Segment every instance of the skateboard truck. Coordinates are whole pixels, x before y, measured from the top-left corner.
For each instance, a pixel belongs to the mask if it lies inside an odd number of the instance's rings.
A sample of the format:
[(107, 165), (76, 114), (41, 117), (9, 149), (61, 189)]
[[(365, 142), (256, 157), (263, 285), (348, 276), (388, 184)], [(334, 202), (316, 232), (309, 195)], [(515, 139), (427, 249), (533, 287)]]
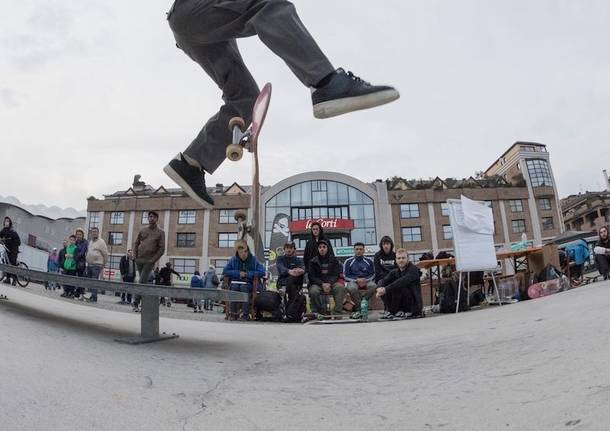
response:
[(234, 219), (238, 224), (238, 239), (245, 239), (246, 235), (252, 232), (253, 226), (247, 224), (247, 215), (246, 211), (241, 210), (237, 210), (234, 215)]

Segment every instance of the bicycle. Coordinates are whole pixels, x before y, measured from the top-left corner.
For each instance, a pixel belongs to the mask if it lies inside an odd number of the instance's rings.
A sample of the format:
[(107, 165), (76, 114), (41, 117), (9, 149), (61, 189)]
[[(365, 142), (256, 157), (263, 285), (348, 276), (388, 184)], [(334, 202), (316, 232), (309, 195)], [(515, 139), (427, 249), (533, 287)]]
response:
[[(8, 252), (6, 246), (0, 241), (0, 263), (8, 265), (12, 265), (8, 257)], [(26, 276), (17, 276), (16, 281), (19, 286), (24, 288), (28, 286), (30, 282), (30, 278)], [(26, 263), (17, 261), (17, 267), (24, 269), (29, 269)], [(6, 271), (0, 270), (0, 283), (4, 280), (7, 275)]]

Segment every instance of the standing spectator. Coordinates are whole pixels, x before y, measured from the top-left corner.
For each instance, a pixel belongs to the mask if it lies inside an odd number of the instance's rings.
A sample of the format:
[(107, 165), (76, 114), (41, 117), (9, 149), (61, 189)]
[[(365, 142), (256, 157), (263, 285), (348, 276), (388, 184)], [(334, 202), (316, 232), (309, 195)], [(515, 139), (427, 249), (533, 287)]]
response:
[(606, 280), (610, 277), (610, 240), (609, 236), (608, 227), (603, 227), (599, 229), (599, 239), (595, 245), (594, 249), (595, 259), (599, 273), (602, 275), (603, 279)]
[[(104, 240), (99, 237), (99, 230), (97, 227), (93, 227), (90, 232), (90, 241), (88, 245), (88, 250), (86, 256), (87, 267), (86, 272), (86, 277), (94, 279), (99, 279), (104, 267), (108, 261), (108, 253), (107, 246)], [(91, 289), (91, 295), (87, 300), (93, 303), (97, 303), (97, 289)]]
[[(253, 286), (255, 282), (255, 278), (260, 278), (257, 287), (258, 292), (262, 290), (262, 284), (260, 280), (265, 274), (265, 268), (256, 259), (251, 253), (245, 240), (237, 240), (235, 243), (235, 255), (229, 261), (223, 270), (223, 274), (229, 277), (231, 282), (229, 288), (232, 291), (238, 291), (250, 294), (253, 290)], [(242, 302), (242, 307), (240, 320), (249, 320), (249, 301)], [(230, 304), (233, 315), (237, 315), (237, 303), (233, 302)]]
[[(59, 257), (57, 248), (53, 248), (51, 253), (49, 253), (47, 264), (47, 272), (52, 273), (59, 273)], [(49, 290), (56, 290), (57, 284), (56, 282), (49, 282), (45, 284), (45, 288)]]
[[(191, 278), (190, 287), (193, 288), (204, 288), (204, 282), (202, 277), (201, 276), (199, 271), (194, 271), (194, 273), (192, 277)], [(202, 307), (201, 303), (205, 300), (198, 301), (194, 299), (193, 302), (193, 308), (195, 313), (199, 312), (198, 311), (202, 313)]]
[(311, 300), (311, 308), (313, 313), (326, 314), (326, 308), (322, 305), (321, 296), (323, 294), (333, 296), (335, 303), (334, 314), (343, 314), (343, 304), (345, 299), (346, 291), (344, 286), (338, 282), (339, 277), (341, 270), (341, 265), (334, 255), (330, 254), (328, 242), (323, 239), (318, 242), (318, 255), (311, 260), (308, 272), (310, 283), (309, 292)]
[[(217, 274), (214, 265), (210, 265), (208, 271), (204, 274), (203, 281), (204, 287), (207, 289), (216, 289), (220, 284), (220, 282)], [(204, 310), (213, 311), (213, 301), (210, 299), (204, 299)]]
[[(78, 228), (75, 230), (76, 244), (77, 248), (75, 256), (76, 266), (76, 275), (79, 277), (87, 277), (86, 270), (87, 266), (86, 257), (88, 249), (88, 242), (85, 238), (85, 234), (83, 229)], [(83, 297), (80, 299), (84, 299), (84, 289), (79, 287), (75, 290), (75, 298)]]
[[(129, 249), (126, 255), (121, 258), (119, 266), (120, 271), (123, 282), (129, 283), (133, 283), (135, 281), (136, 271), (136, 266), (134, 257), (132, 249)], [(123, 292), (122, 291), (120, 304), (131, 304), (132, 294)]]
[(408, 255), (406, 249), (397, 249), (396, 256), (397, 268), (393, 270), (381, 280), (377, 289), (377, 295), (384, 301), (387, 311), (382, 318), (391, 320), (397, 317), (402, 318), (406, 317), (415, 318), (423, 317), (423, 308), (420, 279), (421, 273), (419, 269), (408, 260)]
[[(16, 266), (17, 264), (17, 259), (21, 242), (20, 237), (14, 229), (12, 220), (8, 216), (4, 218), (3, 224), (3, 228), (0, 232), (0, 239), (4, 244), (7, 250), (8, 257), (10, 264)], [(17, 279), (15, 275), (7, 273), (5, 278), (4, 283), (11, 284), (11, 278), (13, 285), (16, 285)]]
[[(63, 243), (62, 247), (59, 251), (58, 256), (58, 272), (61, 274), (65, 274), (65, 271), (63, 267), (63, 263), (65, 259), (65, 255), (66, 247), (67, 247), (69, 243), (68, 239), (67, 239), (63, 241)], [(62, 288), (62, 286), (58, 284), (56, 288)]]
[[(136, 265), (139, 275), (139, 282), (143, 284), (147, 284), (155, 265), (164, 253), (165, 249), (165, 233), (157, 226), (159, 217), (157, 212), (153, 211), (148, 211), (148, 217), (149, 225), (140, 231), (136, 239), (134, 250)], [(141, 295), (135, 295), (133, 305), (134, 311), (139, 311), (139, 304), (141, 299)]]
[(380, 249), (374, 256), (375, 279), (375, 283), (379, 283), (389, 272), (397, 267), (395, 260), (397, 255), (394, 251), (394, 244), (392, 240), (389, 236), (383, 236), (379, 245)]
[[(59, 265), (65, 275), (76, 276), (76, 263), (75, 256), (77, 251), (76, 240), (76, 235), (70, 235), (68, 242), (66, 246), (62, 251), (63, 253), (60, 252)], [(63, 286), (64, 292), (61, 297), (73, 298), (75, 294), (75, 289), (73, 286), (65, 285)]]
[(276, 261), (276, 265), (279, 276), (278, 275), (277, 286), (280, 288), (285, 288), (287, 297), (287, 309), (293, 301), (294, 302), (302, 288), (305, 269), (304, 263), (302, 259), (296, 256), (296, 247), (294, 242), (290, 241), (283, 246), (284, 255), (278, 257)]
[(304, 267), (308, 270), (310, 262), (314, 257), (318, 256), (318, 245), (321, 240), (325, 240), (328, 248), (329, 255), (334, 256), (334, 251), (332, 245), (328, 239), (326, 238), (321, 224), (317, 222), (313, 222), (310, 229), (311, 237), (307, 242), (305, 247), (303, 261), (304, 259)]
[(364, 256), (365, 250), (365, 245), (361, 242), (354, 243), (354, 251), (355, 255), (346, 260), (344, 264), (344, 276), (347, 283), (347, 290), (354, 304), (354, 310), (364, 312), (367, 310), (361, 310), (361, 302), (362, 296), (359, 290), (366, 290), (364, 295), (367, 302), (366, 306), (368, 309), (368, 302), (376, 291), (374, 263), (370, 258)]
[[(180, 277), (180, 274), (172, 268), (172, 264), (168, 261), (165, 266), (158, 273), (158, 281), (155, 283), (164, 286), (173, 286), (172, 279), (172, 274), (177, 275), (175, 276)], [(171, 298), (161, 297), (160, 299), (160, 303), (168, 306), (169, 308), (171, 305)]]

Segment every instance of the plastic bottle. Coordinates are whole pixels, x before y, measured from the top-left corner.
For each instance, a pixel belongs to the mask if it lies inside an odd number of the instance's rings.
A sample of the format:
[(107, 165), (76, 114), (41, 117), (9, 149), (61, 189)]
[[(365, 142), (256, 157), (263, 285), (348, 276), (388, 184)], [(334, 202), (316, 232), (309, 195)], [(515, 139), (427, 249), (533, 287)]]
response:
[(366, 298), (362, 298), (360, 305), (360, 312), (362, 320), (367, 321), (368, 319), (368, 301)]

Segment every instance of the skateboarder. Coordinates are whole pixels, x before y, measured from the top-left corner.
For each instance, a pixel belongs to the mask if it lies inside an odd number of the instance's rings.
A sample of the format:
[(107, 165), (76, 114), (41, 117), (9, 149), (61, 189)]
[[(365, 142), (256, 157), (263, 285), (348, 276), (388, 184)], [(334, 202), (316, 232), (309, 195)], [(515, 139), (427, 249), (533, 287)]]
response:
[(205, 206), (214, 205), (213, 200), (206, 190), (204, 175), (213, 173), (225, 159), (225, 148), (232, 138), (227, 126), (230, 117), (239, 116), (249, 123), (254, 102), (259, 93), (259, 88), (243, 61), (237, 47), (236, 38), (258, 35), (262, 42), (286, 62), (288, 66), (304, 85), (311, 88), (314, 117), (327, 118), (357, 110), (370, 108), (391, 102), (400, 96), (393, 87), (372, 85), (349, 72), (333, 67), (300, 20), (292, 3), (285, 0), (175, 0), (167, 15), (168, 20), (178, 47), (203, 68), (222, 90), (224, 103), (217, 114), (210, 118), (199, 134), (185, 151), (180, 153), (163, 170), (194, 199)]

